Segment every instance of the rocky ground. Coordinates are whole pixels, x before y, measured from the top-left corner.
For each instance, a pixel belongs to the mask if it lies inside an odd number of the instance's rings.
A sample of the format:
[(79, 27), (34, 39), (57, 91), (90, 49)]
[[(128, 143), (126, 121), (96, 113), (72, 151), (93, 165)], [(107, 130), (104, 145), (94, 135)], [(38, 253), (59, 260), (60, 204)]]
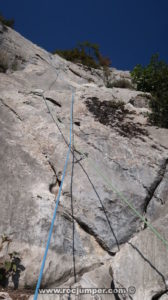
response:
[[(66, 156), (69, 138), (70, 118), (72, 91), (74, 91), (74, 162), (71, 154), (61, 196), (53, 234), (42, 281), (42, 287), (47, 288), (63, 287), (102, 288), (118, 287), (127, 289), (132, 286), (136, 288), (136, 294), (94, 295), (69, 296), (73, 299), (129, 299), (142, 300), (167, 299), (168, 281), (168, 249), (129, 207), (114, 189), (108, 186), (102, 176), (107, 177), (113, 185), (164, 238), (168, 240), (167, 228), (168, 224), (168, 130), (150, 126), (147, 119), (149, 95), (130, 88), (106, 88), (102, 70), (94, 70), (68, 62), (56, 55), (52, 55), (27, 40), (11, 29), (0, 26), (0, 37), (1, 51), (6, 54), (9, 63), (7, 73), (0, 72), (0, 233), (1, 237), (0, 248), (0, 272), (2, 273), (5, 261), (15, 261), (16, 268), (3, 285), (8, 284), (8, 290), (3, 290), (13, 299), (27, 299), (32, 294), (36, 284), (47, 239)], [(130, 81), (130, 73), (111, 69), (110, 80), (114, 81), (124, 79)], [(38, 299), (69, 299), (67, 295), (40, 295)], [(0, 299), (10, 299), (4, 296), (0, 292)], [(12, 288), (19, 289), (11, 293)]]

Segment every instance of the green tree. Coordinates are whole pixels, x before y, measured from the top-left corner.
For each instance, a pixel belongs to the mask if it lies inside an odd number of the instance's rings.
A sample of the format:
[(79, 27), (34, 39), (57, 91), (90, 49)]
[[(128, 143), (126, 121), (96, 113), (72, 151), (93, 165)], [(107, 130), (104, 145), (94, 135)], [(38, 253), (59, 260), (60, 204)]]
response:
[(151, 108), (152, 112), (149, 117), (150, 121), (155, 125), (162, 127), (168, 128), (168, 65), (165, 61), (159, 60), (159, 56), (160, 55), (156, 54), (151, 57), (150, 63), (144, 67), (140, 65), (136, 66), (131, 73), (133, 81), (137, 85), (137, 89), (145, 92), (149, 92), (152, 94), (152, 98), (149, 103)]

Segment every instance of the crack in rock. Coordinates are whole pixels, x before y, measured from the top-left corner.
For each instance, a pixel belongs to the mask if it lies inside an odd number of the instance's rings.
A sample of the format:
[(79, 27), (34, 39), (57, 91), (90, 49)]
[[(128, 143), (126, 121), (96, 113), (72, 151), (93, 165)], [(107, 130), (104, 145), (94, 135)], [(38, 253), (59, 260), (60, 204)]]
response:
[(157, 293), (157, 294), (153, 296), (151, 300), (158, 300), (164, 295), (168, 292), (168, 290), (164, 290), (166, 291), (161, 291)]
[(60, 180), (62, 173), (63, 172), (59, 172), (57, 173), (53, 164), (48, 160), (48, 162), (51, 168), (54, 173), (54, 182), (52, 183), (50, 183), (49, 187), (49, 191), (56, 196), (58, 192), (59, 188), (61, 184), (61, 180)]
[[(76, 283), (80, 281), (80, 280), (83, 275), (84, 274), (94, 270), (102, 266), (103, 264), (104, 266), (104, 262), (98, 262), (96, 263), (95, 263), (89, 266), (86, 266), (82, 268), (78, 271), (75, 273), (77, 273), (76, 276), (77, 274), (77, 279)], [(65, 283), (70, 281), (69, 280), (74, 278), (74, 275), (72, 275), (73, 269), (73, 268), (69, 270), (68, 270), (58, 279), (54, 283), (55, 286), (59, 286), (63, 284), (67, 284)], [(47, 286), (43, 287), (46, 288), (47, 288)]]
[(35, 54), (35, 56), (39, 58), (49, 64), (47, 60), (40, 55), (39, 54)]
[(115, 256), (116, 254), (116, 252), (113, 252), (109, 250), (109, 249), (103, 240), (101, 239), (100, 238), (89, 225), (84, 222), (78, 218), (74, 216), (73, 216), (66, 211), (65, 213), (65, 211), (63, 212), (65, 217), (68, 217), (74, 219), (82, 230), (83, 230), (88, 234), (94, 237), (99, 246), (111, 256)]
[(1, 103), (11, 111), (17, 118), (18, 119), (21, 121), (23, 121), (23, 120), (16, 111), (7, 104), (1, 99), (0, 98)]
[(62, 107), (62, 105), (57, 101), (49, 97), (46, 97), (46, 100), (50, 101), (50, 102), (59, 107)]
[(159, 169), (158, 174), (155, 180), (151, 185), (150, 188), (146, 188), (148, 192), (148, 196), (147, 194), (145, 201), (144, 212), (146, 213), (150, 202), (155, 195), (154, 195), (156, 190), (162, 181), (164, 177), (166, 170), (167, 165), (168, 163), (168, 159), (165, 159), (161, 166), (160, 167), (160, 171)]
[(74, 121), (74, 124), (80, 127), (80, 121)]
[(69, 68), (69, 69), (72, 73), (81, 78), (83, 77), (77, 72), (70, 67)]
[(166, 280), (163, 274), (153, 265), (149, 259), (145, 257), (141, 251), (140, 251), (136, 245), (134, 245), (130, 240), (127, 244), (131, 246), (132, 248), (133, 249), (139, 254), (142, 260), (150, 266), (151, 269), (152, 267), (152, 271), (153, 269), (155, 273), (156, 271), (156, 274), (160, 276), (160, 278), (162, 281), (165, 287), (166, 290), (167, 288)]

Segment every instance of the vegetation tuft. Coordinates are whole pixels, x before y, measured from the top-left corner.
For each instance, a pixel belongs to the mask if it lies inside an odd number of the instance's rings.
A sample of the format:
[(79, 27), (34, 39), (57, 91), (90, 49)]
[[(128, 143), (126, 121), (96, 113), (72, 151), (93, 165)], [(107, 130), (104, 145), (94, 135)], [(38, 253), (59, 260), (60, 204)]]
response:
[(109, 88), (114, 88), (112, 87), (121, 88), (133, 89), (133, 86), (129, 80), (123, 78), (123, 79), (116, 80), (113, 82), (107, 82), (107, 83), (106, 87)]
[(0, 22), (4, 25), (9, 27), (14, 28), (14, 23), (15, 23), (14, 19), (7, 19), (3, 16), (1, 12), (0, 13)]
[(95, 119), (104, 125), (109, 126), (112, 128), (115, 128), (118, 133), (123, 136), (129, 138), (137, 137), (141, 135), (147, 135), (147, 132), (137, 124), (130, 122), (126, 121), (126, 118), (129, 112), (125, 109), (125, 105), (124, 102), (120, 101), (117, 102), (112, 100), (111, 101), (107, 101), (105, 100), (101, 101), (96, 97), (90, 97), (85, 101), (86, 105), (90, 112), (94, 115)]

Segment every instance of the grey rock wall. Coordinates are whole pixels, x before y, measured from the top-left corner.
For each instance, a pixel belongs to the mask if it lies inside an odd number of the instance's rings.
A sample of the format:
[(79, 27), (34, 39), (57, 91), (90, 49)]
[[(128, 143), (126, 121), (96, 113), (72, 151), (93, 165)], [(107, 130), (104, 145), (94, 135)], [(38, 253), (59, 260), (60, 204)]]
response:
[[(123, 287), (135, 286), (137, 291), (132, 299), (150, 299), (158, 293), (167, 291), (167, 249), (148, 229), (144, 228), (144, 224), (120, 198), (116, 191), (107, 185), (102, 176), (107, 177), (115, 188), (148, 220), (156, 225), (159, 232), (166, 238), (167, 232), (167, 172), (168, 146), (165, 141), (168, 136), (167, 130), (163, 130), (165, 139), (161, 138), (160, 130), (149, 126), (145, 114), (148, 109), (148, 96), (144, 93), (127, 89), (105, 87), (102, 71), (88, 70), (84, 67), (66, 61), (56, 55), (54, 56), (30, 42), (11, 29), (4, 31), (1, 27), (0, 34), (1, 49), (12, 57), (21, 57), (17, 71), (11, 68), (5, 73), (0, 73), (0, 236), (7, 236), (6, 240), (1, 239), (0, 258), (2, 262), (9, 258), (9, 253), (18, 252), (24, 270), (20, 272), (18, 282), (19, 288), (28, 287), (35, 288), (48, 235), (67, 151), (65, 140), (69, 142), (70, 114), (72, 91), (75, 90), (74, 113), (74, 134), (75, 160), (72, 179), (72, 154), (69, 162), (61, 196), (53, 234), (42, 281), (42, 287), (66, 287), (73, 286), (110, 288), (112, 283)], [(111, 69), (111, 77), (131, 79), (129, 73)], [(126, 299), (119, 295), (98, 295), (93, 299)], [(51, 296), (39, 296), (43, 299), (51, 299)], [(49, 112), (48, 107), (57, 123), (55, 124)], [(122, 102), (122, 107), (114, 105)], [(10, 279), (10, 287), (15, 284)], [(83, 295), (80, 299), (90, 299)], [(76, 277), (76, 284), (74, 278), (74, 269)]]

